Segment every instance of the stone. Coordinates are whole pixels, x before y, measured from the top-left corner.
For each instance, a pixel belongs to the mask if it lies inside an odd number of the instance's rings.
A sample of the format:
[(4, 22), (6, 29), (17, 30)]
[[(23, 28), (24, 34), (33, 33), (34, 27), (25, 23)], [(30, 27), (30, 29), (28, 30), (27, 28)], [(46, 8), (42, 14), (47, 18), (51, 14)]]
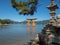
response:
[(57, 18), (57, 26), (60, 27), (60, 15), (58, 15)]
[(60, 15), (58, 16), (57, 17), (57, 21), (55, 18), (55, 13), (56, 15), (55, 11), (58, 7), (58, 6), (54, 4), (54, 0), (51, 0), (51, 2), (50, 6), (47, 7), (50, 11), (51, 18), (49, 23), (43, 28), (41, 32), (36, 35), (38, 36), (36, 36), (34, 41), (32, 41), (30, 45), (38, 45), (36, 44), (41, 45), (60, 45)]

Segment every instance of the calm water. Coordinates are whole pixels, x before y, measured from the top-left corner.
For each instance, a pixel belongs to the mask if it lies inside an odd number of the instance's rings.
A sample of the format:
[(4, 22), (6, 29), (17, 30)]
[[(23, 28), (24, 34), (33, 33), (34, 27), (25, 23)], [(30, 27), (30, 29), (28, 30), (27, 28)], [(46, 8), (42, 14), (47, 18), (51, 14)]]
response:
[(43, 30), (44, 25), (41, 25), (39, 24), (34, 27), (29, 26), (31, 27), (27, 27), (27, 25), (25, 24), (11, 24), (7, 26), (0, 26), (0, 45), (22, 45), (28, 42), (29, 40), (34, 38), (36, 34), (40, 32), (41, 30), (42, 28)]

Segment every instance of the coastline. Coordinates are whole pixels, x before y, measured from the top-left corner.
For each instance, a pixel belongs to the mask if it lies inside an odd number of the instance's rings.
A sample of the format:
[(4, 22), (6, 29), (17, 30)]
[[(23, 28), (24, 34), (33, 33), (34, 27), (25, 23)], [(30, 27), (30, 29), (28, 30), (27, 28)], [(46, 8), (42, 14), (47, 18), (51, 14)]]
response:
[(0, 26), (5, 26), (9, 24), (7, 24), (0, 24)]

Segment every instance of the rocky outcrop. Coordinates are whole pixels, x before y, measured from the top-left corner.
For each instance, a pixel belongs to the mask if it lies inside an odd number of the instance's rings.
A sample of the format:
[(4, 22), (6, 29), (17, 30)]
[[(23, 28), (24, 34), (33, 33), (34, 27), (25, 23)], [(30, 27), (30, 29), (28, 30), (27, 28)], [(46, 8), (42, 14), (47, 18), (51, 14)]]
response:
[[(60, 45), (60, 27), (56, 27), (52, 25), (47, 25), (42, 31), (42, 33), (39, 33), (39, 36), (40, 40), (39, 38), (40, 42), (39, 40), (40, 44), (40, 45), (45, 45), (43, 44), (47, 45)], [(44, 43), (42, 44), (41, 43), (42, 41)], [(47, 28), (47, 26), (48, 26), (48, 27)], [(41, 35), (41, 36), (40, 37), (40, 35)]]
[(44, 27), (40, 33), (38, 33), (34, 40), (29, 42), (29, 45), (60, 45), (60, 15), (56, 17), (58, 18), (56, 20), (55, 18), (55, 14), (56, 14), (55, 10), (59, 8), (57, 7), (59, 6), (55, 5), (54, 0), (51, 0), (51, 4), (47, 7), (50, 11), (51, 18), (50, 19), (49, 23)]
[(60, 45), (60, 27), (52, 26), (54, 25), (47, 24), (45, 28), (44, 26), (44, 30), (43, 28), (42, 31), (39, 33), (37, 35), (34, 40), (32, 40), (27, 44), (30, 45)]

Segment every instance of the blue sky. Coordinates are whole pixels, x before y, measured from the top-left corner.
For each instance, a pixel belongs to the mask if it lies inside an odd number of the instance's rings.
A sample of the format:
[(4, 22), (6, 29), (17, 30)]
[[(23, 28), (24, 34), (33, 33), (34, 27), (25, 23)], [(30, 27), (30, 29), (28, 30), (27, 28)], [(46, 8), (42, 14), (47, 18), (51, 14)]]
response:
[[(39, 5), (38, 3), (39, 6), (37, 8), (37, 12), (35, 12), (33, 16), (28, 15), (28, 16), (19, 15), (19, 12), (14, 9), (11, 4), (10, 0), (0, 0), (0, 19), (10, 19), (16, 21), (20, 21), (20, 22), (25, 20), (29, 18), (37, 18), (37, 20), (46, 20), (50, 19), (50, 15), (49, 12), (50, 12), (46, 7), (50, 4), (50, 0), (39, 0)], [(56, 12), (57, 13), (56, 16), (60, 14), (60, 9), (57, 9)], [(57, 0), (55, 0), (55, 3), (59, 6), (60, 6), (60, 2), (59, 4)], [(23, 0), (25, 1), (27, 0)]]

